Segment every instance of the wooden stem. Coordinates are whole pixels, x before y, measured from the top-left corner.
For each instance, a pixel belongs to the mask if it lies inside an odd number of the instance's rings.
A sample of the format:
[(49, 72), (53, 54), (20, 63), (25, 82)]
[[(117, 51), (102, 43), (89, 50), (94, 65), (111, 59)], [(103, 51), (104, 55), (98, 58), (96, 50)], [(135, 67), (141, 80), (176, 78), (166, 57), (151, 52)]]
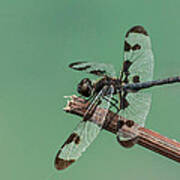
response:
[[(126, 141), (122, 141), (118, 139), (119, 143), (126, 148), (131, 147), (135, 144), (138, 144), (146, 148), (162, 155), (175, 161), (180, 162), (180, 143), (176, 141), (163, 136), (158, 133), (143, 127), (138, 126), (138, 124), (134, 123), (132, 127), (128, 127), (127, 125), (122, 126), (122, 132), (127, 133), (132, 136), (136, 135), (136, 137), (131, 140)], [(102, 122), (102, 121), (102, 117), (106, 110), (101, 108), (97, 108), (93, 115), (91, 117), (90, 121), (92, 121), (97, 124), (102, 125), (102, 123), (103, 123), (103, 129), (115, 134), (117, 133), (117, 123), (120, 119), (121, 120), (126, 123), (128, 120), (116, 114), (111, 111), (108, 111), (108, 112), (105, 122)], [(89, 104), (89, 102), (87, 102), (83, 99), (73, 95), (74, 96), (70, 96), (71, 99), (68, 103), (64, 110), (69, 113), (75, 114), (79, 116), (83, 116)]]

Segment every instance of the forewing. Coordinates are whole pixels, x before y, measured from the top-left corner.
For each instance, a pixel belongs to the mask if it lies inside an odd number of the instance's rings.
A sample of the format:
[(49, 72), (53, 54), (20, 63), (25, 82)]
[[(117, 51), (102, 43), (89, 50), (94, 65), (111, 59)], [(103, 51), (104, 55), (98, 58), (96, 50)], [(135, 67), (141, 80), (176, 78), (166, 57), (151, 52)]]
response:
[(70, 64), (69, 67), (75, 70), (79, 71), (83, 71), (87, 73), (93, 74), (99, 76), (103, 76), (105, 75), (113, 77), (117, 75), (116, 74), (113, 66), (109, 64), (99, 63), (92, 62), (88, 62), (78, 61), (80, 62), (75, 62)]
[(124, 83), (130, 83), (143, 82), (147, 81), (152, 80), (153, 76), (154, 59), (152, 51), (151, 42), (150, 38), (146, 30), (141, 26), (136, 26), (132, 28), (126, 33), (124, 44), (124, 61), (122, 70), (120, 73), (120, 79), (124, 81), (126, 82)]
[(73, 132), (66, 141), (61, 148), (57, 154), (55, 161), (55, 167), (59, 170), (65, 169), (66, 168), (78, 159), (87, 148), (93, 141), (97, 136), (102, 128), (104, 122), (109, 108), (110, 106), (110, 101), (114, 90), (111, 86), (110, 90), (109, 88), (110, 94), (106, 97), (107, 101), (106, 101), (102, 98), (103, 94), (102, 95), (103, 90), (101, 91), (90, 105), (90, 107), (85, 114), (85, 116), (91, 111), (94, 105), (94, 104), (98, 104), (98, 102), (102, 102), (98, 106), (98, 107), (105, 108), (105, 113), (103, 114), (102, 121), (101, 119), (102, 124), (98, 124), (98, 125), (94, 123), (89, 121), (86, 116), (80, 123), (79, 123)]
[[(153, 79), (153, 74), (154, 60), (151, 45), (151, 41), (146, 30), (141, 26), (136, 26), (132, 28), (126, 33), (124, 45), (124, 59), (122, 71), (120, 73), (120, 80), (124, 83), (126, 84), (131, 83), (136, 83), (149, 81)], [(126, 92), (120, 92), (120, 115), (124, 117), (129, 120), (132, 120), (141, 126), (144, 126), (146, 118), (150, 109), (151, 103), (151, 94), (149, 93), (135, 92), (136, 93)]]

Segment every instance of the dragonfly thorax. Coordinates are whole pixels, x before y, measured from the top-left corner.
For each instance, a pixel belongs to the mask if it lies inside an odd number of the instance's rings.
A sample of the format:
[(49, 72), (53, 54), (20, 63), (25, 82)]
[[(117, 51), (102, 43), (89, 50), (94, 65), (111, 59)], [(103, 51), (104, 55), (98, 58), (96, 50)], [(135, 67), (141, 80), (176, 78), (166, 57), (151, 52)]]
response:
[(113, 86), (115, 91), (114, 92), (115, 95), (116, 91), (116, 87), (118, 86), (117, 83), (119, 84), (116, 79), (111, 78), (106, 76), (99, 80), (93, 83), (91, 81), (89, 78), (85, 78), (81, 80), (77, 87), (77, 89), (78, 93), (85, 97), (90, 97), (92, 95), (97, 94), (102, 90), (104, 86), (110, 87), (111, 85)]
[[(112, 94), (116, 94), (117, 92), (117, 87), (118, 87), (122, 86), (120, 85), (120, 81), (117, 79), (106, 76), (105, 77), (101, 79), (95, 83), (93, 85), (94, 89), (94, 93), (96, 94), (102, 90), (103, 88), (103, 87), (107, 86), (108, 87), (112, 87), (113, 85), (114, 93)], [(109, 95), (107, 94), (105, 93), (105, 95)], [(107, 92), (108, 94), (108, 91)]]

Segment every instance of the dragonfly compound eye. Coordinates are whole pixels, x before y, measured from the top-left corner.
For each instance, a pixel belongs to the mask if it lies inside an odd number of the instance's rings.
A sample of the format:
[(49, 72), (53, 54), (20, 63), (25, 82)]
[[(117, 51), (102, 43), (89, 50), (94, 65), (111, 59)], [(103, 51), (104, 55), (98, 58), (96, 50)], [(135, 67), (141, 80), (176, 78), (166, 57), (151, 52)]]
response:
[(92, 85), (91, 81), (87, 78), (86, 78), (82, 80), (81, 81), (78, 85), (77, 89), (78, 93), (82, 95), (82, 96), (89, 97), (91, 95), (92, 89)]

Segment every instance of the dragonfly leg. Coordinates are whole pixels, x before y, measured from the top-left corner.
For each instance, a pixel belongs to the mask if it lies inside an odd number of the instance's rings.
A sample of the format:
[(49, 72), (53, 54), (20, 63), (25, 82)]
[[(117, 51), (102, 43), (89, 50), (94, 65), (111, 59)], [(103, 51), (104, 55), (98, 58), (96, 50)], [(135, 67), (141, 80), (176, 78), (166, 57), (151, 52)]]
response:
[(119, 103), (119, 101), (113, 97), (111, 98), (115, 103)]
[(85, 99), (84, 98), (84, 96), (77, 96), (79, 97), (84, 99), (84, 105), (85, 104), (89, 102), (90, 102), (89, 105), (94, 101), (95, 97), (96, 96), (91, 96)]
[(101, 104), (101, 100), (99, 98), (94, 101), (94, 100), (94, 97), (92, 101), (93, 101), (95, 102), (92, 104), (91, 102), (87, 108), (87, 111), (84, 116), (83, 120), (85, 121), (89, 119), (90, 119), (90, 118), (93, 114), (97, 107), (98, 106)]
[(102, 96), (103, 99), (110, 103), (111, 106), (116, 108), (116, 109), (118, 113), (120, 109), (119, 108), (115, 103), (111, 101), (107, 98), (104, 96)]

